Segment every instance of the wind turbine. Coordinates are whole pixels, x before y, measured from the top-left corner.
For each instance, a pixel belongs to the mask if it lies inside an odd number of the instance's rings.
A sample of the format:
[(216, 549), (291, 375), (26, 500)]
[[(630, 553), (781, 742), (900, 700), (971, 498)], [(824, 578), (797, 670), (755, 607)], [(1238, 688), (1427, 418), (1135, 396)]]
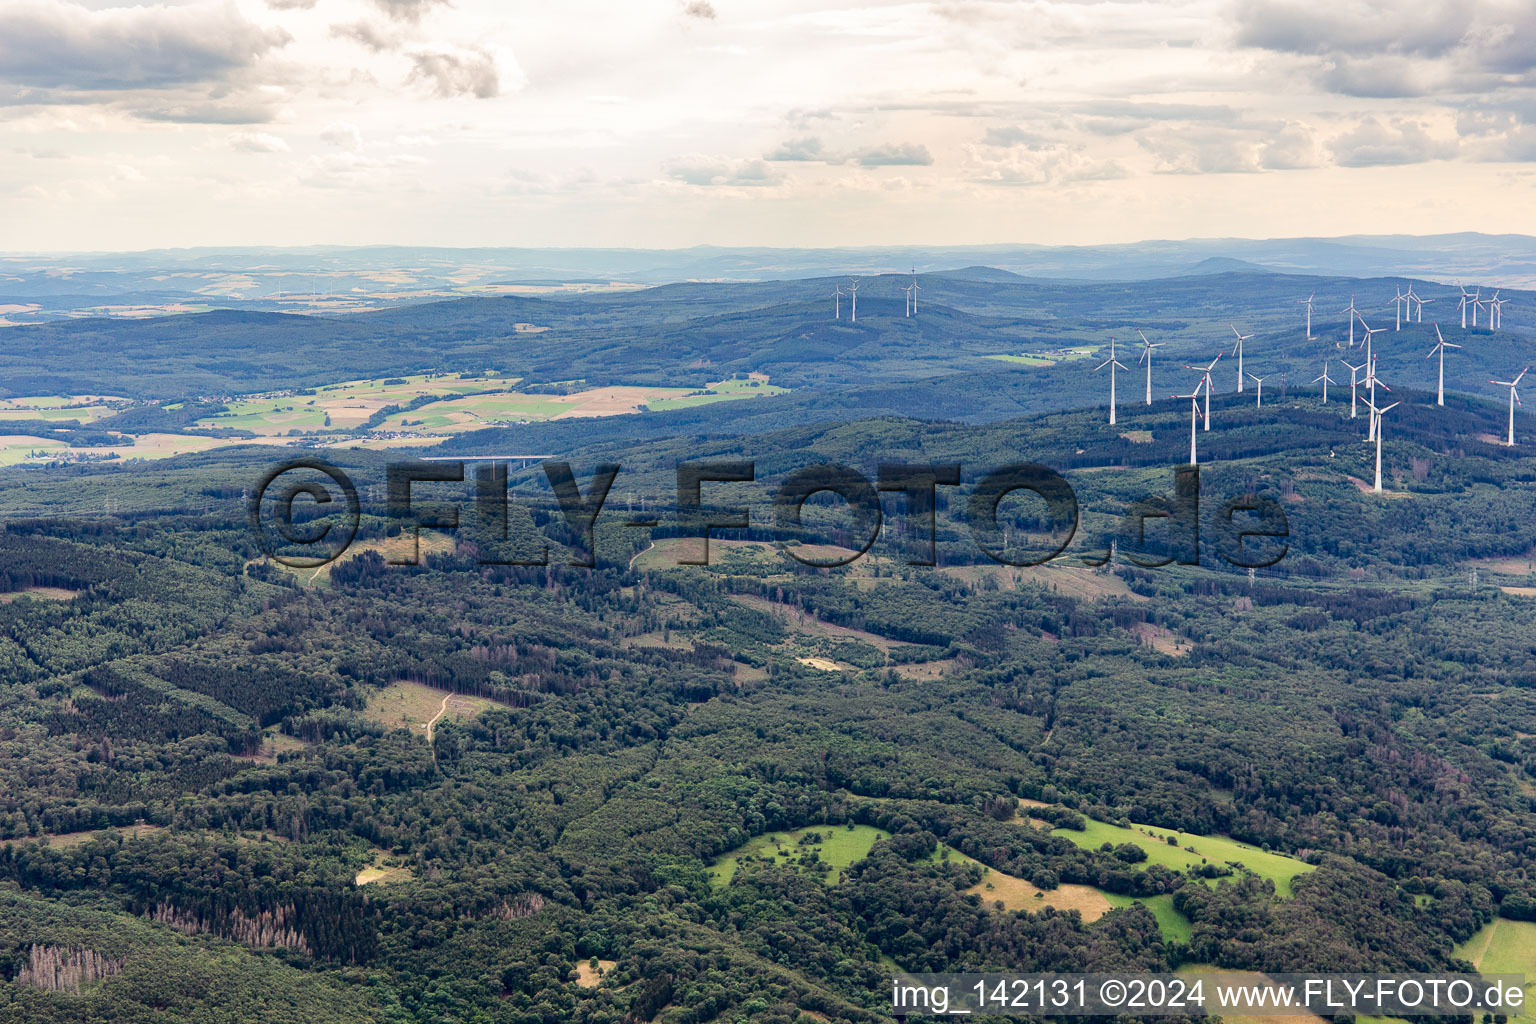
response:
[(915, 267), (912, 270), (911, 297), (911, 310), (914, 317), (917, 312), (917, 292), (921, 290), (917, 282)]
[[(1373, 405), (1375, 397), (1375, 390), (1378, 386), (1389, 393), (1393, 390), (1376, 375), (1374, 356), (1367, 366), (1367, 376), (1365, 382), (1369, 389), (1369, 395), (1366, 401), (1368, 406)], [(1370, 421), (1367, 440), (1373, 439), (1378, 428), (1379, 419), (1372, 417)]]
[(1161, 347), (1166, 343), (1150, 343), (1143, 333), (1138, 328), (1138, 333), (1141, 337), (1144, 347), (1137, 364), (1146, 363), (1146, 384), (1145, 401), (1148, 406), (1152, 405), (1151, 387), (1152, 351), (1157, 347)]
[(1510, 390), (1508, 429), (1506, 446), (1514, 446), (1514, 414), (1516, 405), (1521, 405), (1517, 390), (1518, 383), (1529, 370), (1529, 365), (1510, 382), (1491, 380), (1490, 382), (1503, 386), (1507, 386)]
[(1383, 431), (1379, 424), (1385, 413), (1396, 407), (1399, 403), (1395, 403), (1378, 410), (1373, 403), (1368, 402), (1372, 415), (1373, 429), (1376, 445), (1374, 493), (1382, 493), (1382, 483), (1381, 464)]
[(840, 299), (843, 294), (839, 285), (835, 285), (834, 291), (835, 307), (835, 319), (840, 319)]
[(1302, 300), (1296, 300), (1298, 304), (1305, 304), (1306, 308), (1306, 340), (1313, 340), (1312, 325), (1313, 300), (1315, 297), (1315, 292), (1306, 299)]
[(1211, 375), (1214, 368), (1224, 353), (1218, 352), (1217, 356), (1206, 366), (1202, 367), (1186, 364), (1186, 368), (1202, 373), (1205, 392), (1204, 430), (1208, 431), (1210, 427), (1210, 398), (1212, 387), (1212, 380)]
[(1187, 398), (1191, 400), (1191, 430), (1190, 465), (1197, 465), (1197, 435), (1196, 424), (1197, 418), (1201, 417), (1200, 404), (1199, 400), (1202, 388), (1207, 385), (1203, 377), (1190, 394), (1186, 395), (1176, 395), (1170, 396), (1177, 399)]
[(1233, 324), (1232, 328), (1237, 339), (1233, 352), (1238, 361), (1238, 384), (1237, 389), (1238, 393), (1242, 393), (1244, 389), (1243, 376), (1243, 342), (1250, 339), (1255, 335), (1242, 335)]
[(913, 293), (914, 284), (903, 289), (905, 300), (904, 308), (906, 317), (910, 318), (912, 314), (913, 301), (915, 297)]
[(1461, 316), (1461, 327), (1464, 331), (1467, 327), (1467, 311), (1472, 296), (1458, 283), (1461, 294), (1458, 308)]
[(1365, 332), (1366, 362), (1367, 375), (1365, 379), (1370, 399), (1374, 401), (1375, 394), (1374, 390), (1375, 384), (1375, 360), (1372, 341), (1374, 334), (1383, 332), (1385, 328), (1371, 329), (1361, 317), (1360, 323)]
[(1400, 286), (1396, 286), (1397, 293), (1394, 300), (1394, 308), (1396, 320), (1394, 332), (1400, 332), (1402, 320), (1403, 306), (1406, 301), (1408, 301), (1402, 292)]
[(1474, 295), (1471, 303), (1472, 309), (1472, 327), (1475, 329), (1478, 325), (1478, 315), (1483, 303), (1481, 299), (1479, 286)]
[(1093, 372), (1097, 372), (1107, 366), (1110, 367), (1110, 393), (1109, 416), (1108, 422), (1112, 426), (1117, 424), (1116, 401), (1116, 368), (1129, 370), (1116, 359), (1115, 339), (1111, 336), (1111, 351), (1110, 358), (1096, 367)]
[(851, 318), (851, 322), (856, 322), (857, 317), (856, 313), (857, 295), (857, 289), (862, 281), (855, 281), (850, 284), (850, 290), (852, 298)]
[(1262, 408), (1262, 383), (1265, 378), (1248, 373), (1248, 376), (1256, 382), (1256, 407)]
[(1357, 418), (1357, 379), (1356, 375), (1360, 369), (1362, 369), (1364, 364), (1357, 366), (1344, 361), (1344, 364), (1351, 369), (1351, 419)]
[(1319, 378), (1315, 378), (1311, 383), (1318, 383), (1323, 383), (1322, 404), (1326, 404), (1328, 395), (1327, 390), (1328, 384), (1335, 383), (1328, 374), (1328, 362), (1325, 360), (1324, 372)]
[(1340, 311), (1349, 315), (1349, 348), (1355, 347), (1354, 334), (1354, 323), (1359, 314), (1354, 301), (1354, 297), (1352, 294), (1350, 305), (1345, 309)]
[(1489, 329), (1497, 329), (1501, 327), (1502, 319), (1502, 304), (1509, 300), (1504, 300), (1499, 297), (1500, 290), (1496, 290), (1492, 298), (1487, 301), (1489, 309)]
[(1419, 316), (1414, 320), (1415, 324), (1422, 324), (1424, 321), (1424, 306), (1425, 302), (1432, 302), (1436, 299), (1430, 299), (1420, 298), (1413, 288), (1412, 284), (1409, 285), (1409, 295), (1413, 295), (1413, 301), (1415, 301), (1419, 308)]
[(1427, 359), (1439, 354), (1439, 364), (1437, 398), (1437, 405), (1444, 406), (1444, 355), (1447, 348), (1461, 348), (1462, 346), (1445, 342), (1439, 328), (1438, 324), (1435, 324), (1438, 342), (1426, 356)]

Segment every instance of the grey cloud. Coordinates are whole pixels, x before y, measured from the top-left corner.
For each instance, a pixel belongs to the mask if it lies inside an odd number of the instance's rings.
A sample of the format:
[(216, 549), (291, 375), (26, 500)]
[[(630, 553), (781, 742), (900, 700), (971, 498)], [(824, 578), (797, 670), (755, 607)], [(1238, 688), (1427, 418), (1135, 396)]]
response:
[(778, 184), (782, 178), (764, 161), (735, 161), (703, 157), (694, 157), (672, 162), (666, 166), (666, 171), (670, 177), (688, 184), (701, 187), (764, 187)]
[(418, 22), (427, 11), (435, 6), (448, 4), (450, 0), (372, 0), (373, 4), (394, 19), (413, 23)]
[(251, 102), (213, 103), (196, 101), (141, 105), (133, 109), (133, 115), (142, 120), (165, 123), (243, 125), (268, 123), (274, 119), (275, 111), (270, 105)]
[(286, 33), (265, 30), (247, 21), (230, 2), (91, 10), (74, 3), (21, 0), (0, 8), (0, 79), (30, 87), (88, 92), (168, 87), (222, 79), (255, 63), (263, 54), (290, 41)]
[(270, 8), (280, 10), (289, 10), (300, 9), (307, 10), (315, 7), (319, 0), (265, 0), (266, 5)]
[(933, 157), (924, 145), (913, 143), (879, 145), (862, 150), (855, 154), (856, 163), (866, 167), (897, 166), (925, 166), (933, 164)]
[(1460, 45), (1472, 26), (1473, 4), (1459, 0), (1430, 0), (1407, 7), (1396, 0), (1344, 0), (1326, 5), (1298, 0), (1246, 0), (1236, 6), (1237, 40), (1240, 44), (1282, 52), (1312, 55), (1339, 53), (1397, 53), (1442, 56)]
[(479, 50), (466, 50), (459, 53), (438, 51), (418, 52), (410, 55), (414, 65), (410, 78), (430, 84), (439, 95), (446, 97), (469, 95), (484, 99), (497, 97), (500, 92), (500, 79), (494, 56)]
[(822, 142), (818, 137), (804, 137), (783, 142), (779, 147), (764, 156), (764, 160), (778, 162), (834, 162), (826, 152)]
[(1363, 98), (1396, 98), (1421, 96), (1433, 91), (1444, 77), (1438, 65), (1433, 62), (1392, 55), (1379, 55), (1360, 58), (1341, 56), (1328, 60), (1318, 74), (1319, 83), (1331, 92)]
[(1405, 165), (1455, 157), (1458, 148), (1455, 140), (1438, 140), (1430, 136), (1419, 123), (1400, 121), (1385, 126), (1374, 118), (1367, 118), (1350, 131), (1334, 139), (1329, 148), (1340, 166), (1355, 167)]
[(683, 6), (683, 12), (686, 16), (706, 20), (714, 20), (718, 15), (713, 5), (706, 0), (691, 0)]
[(400, 39), (391, 33), (369, 22), (360, 21), (352, 23), (332, 25), (331, 36), (338, 38), (349, 39), (375, 52), (394, 50), (400, 46)]
[(990, 127), (984, 135), (982, 141), (984, 145), (1003, 148), (1018, 146), (1026, 146), (1030, 148), (1039, 148), (1047, 144), (1048, 140), (1042, 134), (1015, 126)]

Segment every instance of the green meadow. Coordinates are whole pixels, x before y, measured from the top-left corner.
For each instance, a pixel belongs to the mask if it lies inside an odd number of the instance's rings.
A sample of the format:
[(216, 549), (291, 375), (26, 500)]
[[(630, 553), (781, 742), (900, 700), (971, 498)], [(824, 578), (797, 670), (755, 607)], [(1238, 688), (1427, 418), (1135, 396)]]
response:
[(686, 408), (718, 402), (788, 393), (788, 389), (753, 379), (737, 379), (733, 378), (710, 386), (699, 393), (684, 394), (676, 397), (664, 397), (646, 402), (648, 411), (662, 411)]
[[(1207, 862), (1219, 865), (1237, 864), (1253, 874), (1273, 881), (1277, 894), (1283, 897), (1292, 896), (1292, 881), (1296, 876), (1313, 870), (1312, 866), (1292, 857), (1268, 852), (1241, 842), (1218, 836), (1202, 836), (1139, 824), (1128, 828), (1088, 819), (1085, 831), (1056, 828), (1051, 834), (1066, 837), (1080, 847), (1095, 849), (1106, 843), (1116, 846), (1130, 842), (1147, 852), (1146, 865), (1159, 864), (1177, 871), (1196, 869)], [(1176, 846), (1166, 842), (1170, 835), (1177, 842)]]
[[(836, 881), (839, 872), (867, 856), (875, 842), (889, 837), (887, 833), (869, 825), (818, 825), (791, 831), (777, 832), (757, 837), (735, 850), (723, 855), (709, 870), (712, 883), (721, 886), (728, 884), (743, 860), (771, 858), (774, 864), (797, 866), (804, 872), (818, 874), (828, 883)], [(804, 863), (804, 857), (813, 850), (818, 859), (814, 864)], [(802, 845), (802, 841), (814, 832), (821, 838)]]
[(1511, 1016), (1511, 1021), (1526, 1024), (1536, 1021), (1536, 1012), (1531, 1009), (1531, 1000), (1536, 997), (1536, 922), (1519, 921), (1497, 918), (1455, 949), (1455, 954), (1472, 962), (1482, 974), (1520, 974), (1526, 977), (1526, 1007), (1523, 1013)]

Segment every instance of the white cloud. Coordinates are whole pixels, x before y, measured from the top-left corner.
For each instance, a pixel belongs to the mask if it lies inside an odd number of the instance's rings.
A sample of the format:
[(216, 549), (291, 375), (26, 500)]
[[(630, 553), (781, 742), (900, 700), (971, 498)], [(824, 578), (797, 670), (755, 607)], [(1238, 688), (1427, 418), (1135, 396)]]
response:
[(500, 75), (494, 55), (472, 47), (455, 50), (420, 51), (409, 54), (414, 66), (410, 78), (429, 84), (440, 97), (473, 96), (483, 100), (499, 96), (501, 88)]
[(280, 137), (269, 133), (256, 131), (238, 131), (231, 134), (227, 141), (232, 148), (243, 151), (257, 153), (284, 153), (292, 151), (290, 145)]
[(329, 145), (354, 152), (362, 150), (362, 135), (357, 126), (349, 123), (335, 123), (325, 127), (320, 134), (321, 140)]
[(1402, 119), (1385, 124), (1370, 116), (1331, 142), (1330, 148), (1336, 161), (1344, 167), (1395, 166), (1452, 158), (1457, 152), (1457, 142), (1453, 139), (1442, 139), (1431, 136), (1422, 124)]

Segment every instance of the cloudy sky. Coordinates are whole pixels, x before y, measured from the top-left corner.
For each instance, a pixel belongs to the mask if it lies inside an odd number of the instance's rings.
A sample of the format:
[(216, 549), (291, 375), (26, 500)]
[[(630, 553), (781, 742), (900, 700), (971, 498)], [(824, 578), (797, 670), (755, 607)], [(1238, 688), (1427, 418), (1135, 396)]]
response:
[(117, 7), (104, 0), (0, 0), (0, 250), (125, 249), (192, 245), (354, 243), (647, 246), (1038, 242), (1079, 244), (1159, 238), (1480, 230), (1536, 233), (1536, 1), (1206, 0), (1125, 3), (1046, 0), (198, 0)]

